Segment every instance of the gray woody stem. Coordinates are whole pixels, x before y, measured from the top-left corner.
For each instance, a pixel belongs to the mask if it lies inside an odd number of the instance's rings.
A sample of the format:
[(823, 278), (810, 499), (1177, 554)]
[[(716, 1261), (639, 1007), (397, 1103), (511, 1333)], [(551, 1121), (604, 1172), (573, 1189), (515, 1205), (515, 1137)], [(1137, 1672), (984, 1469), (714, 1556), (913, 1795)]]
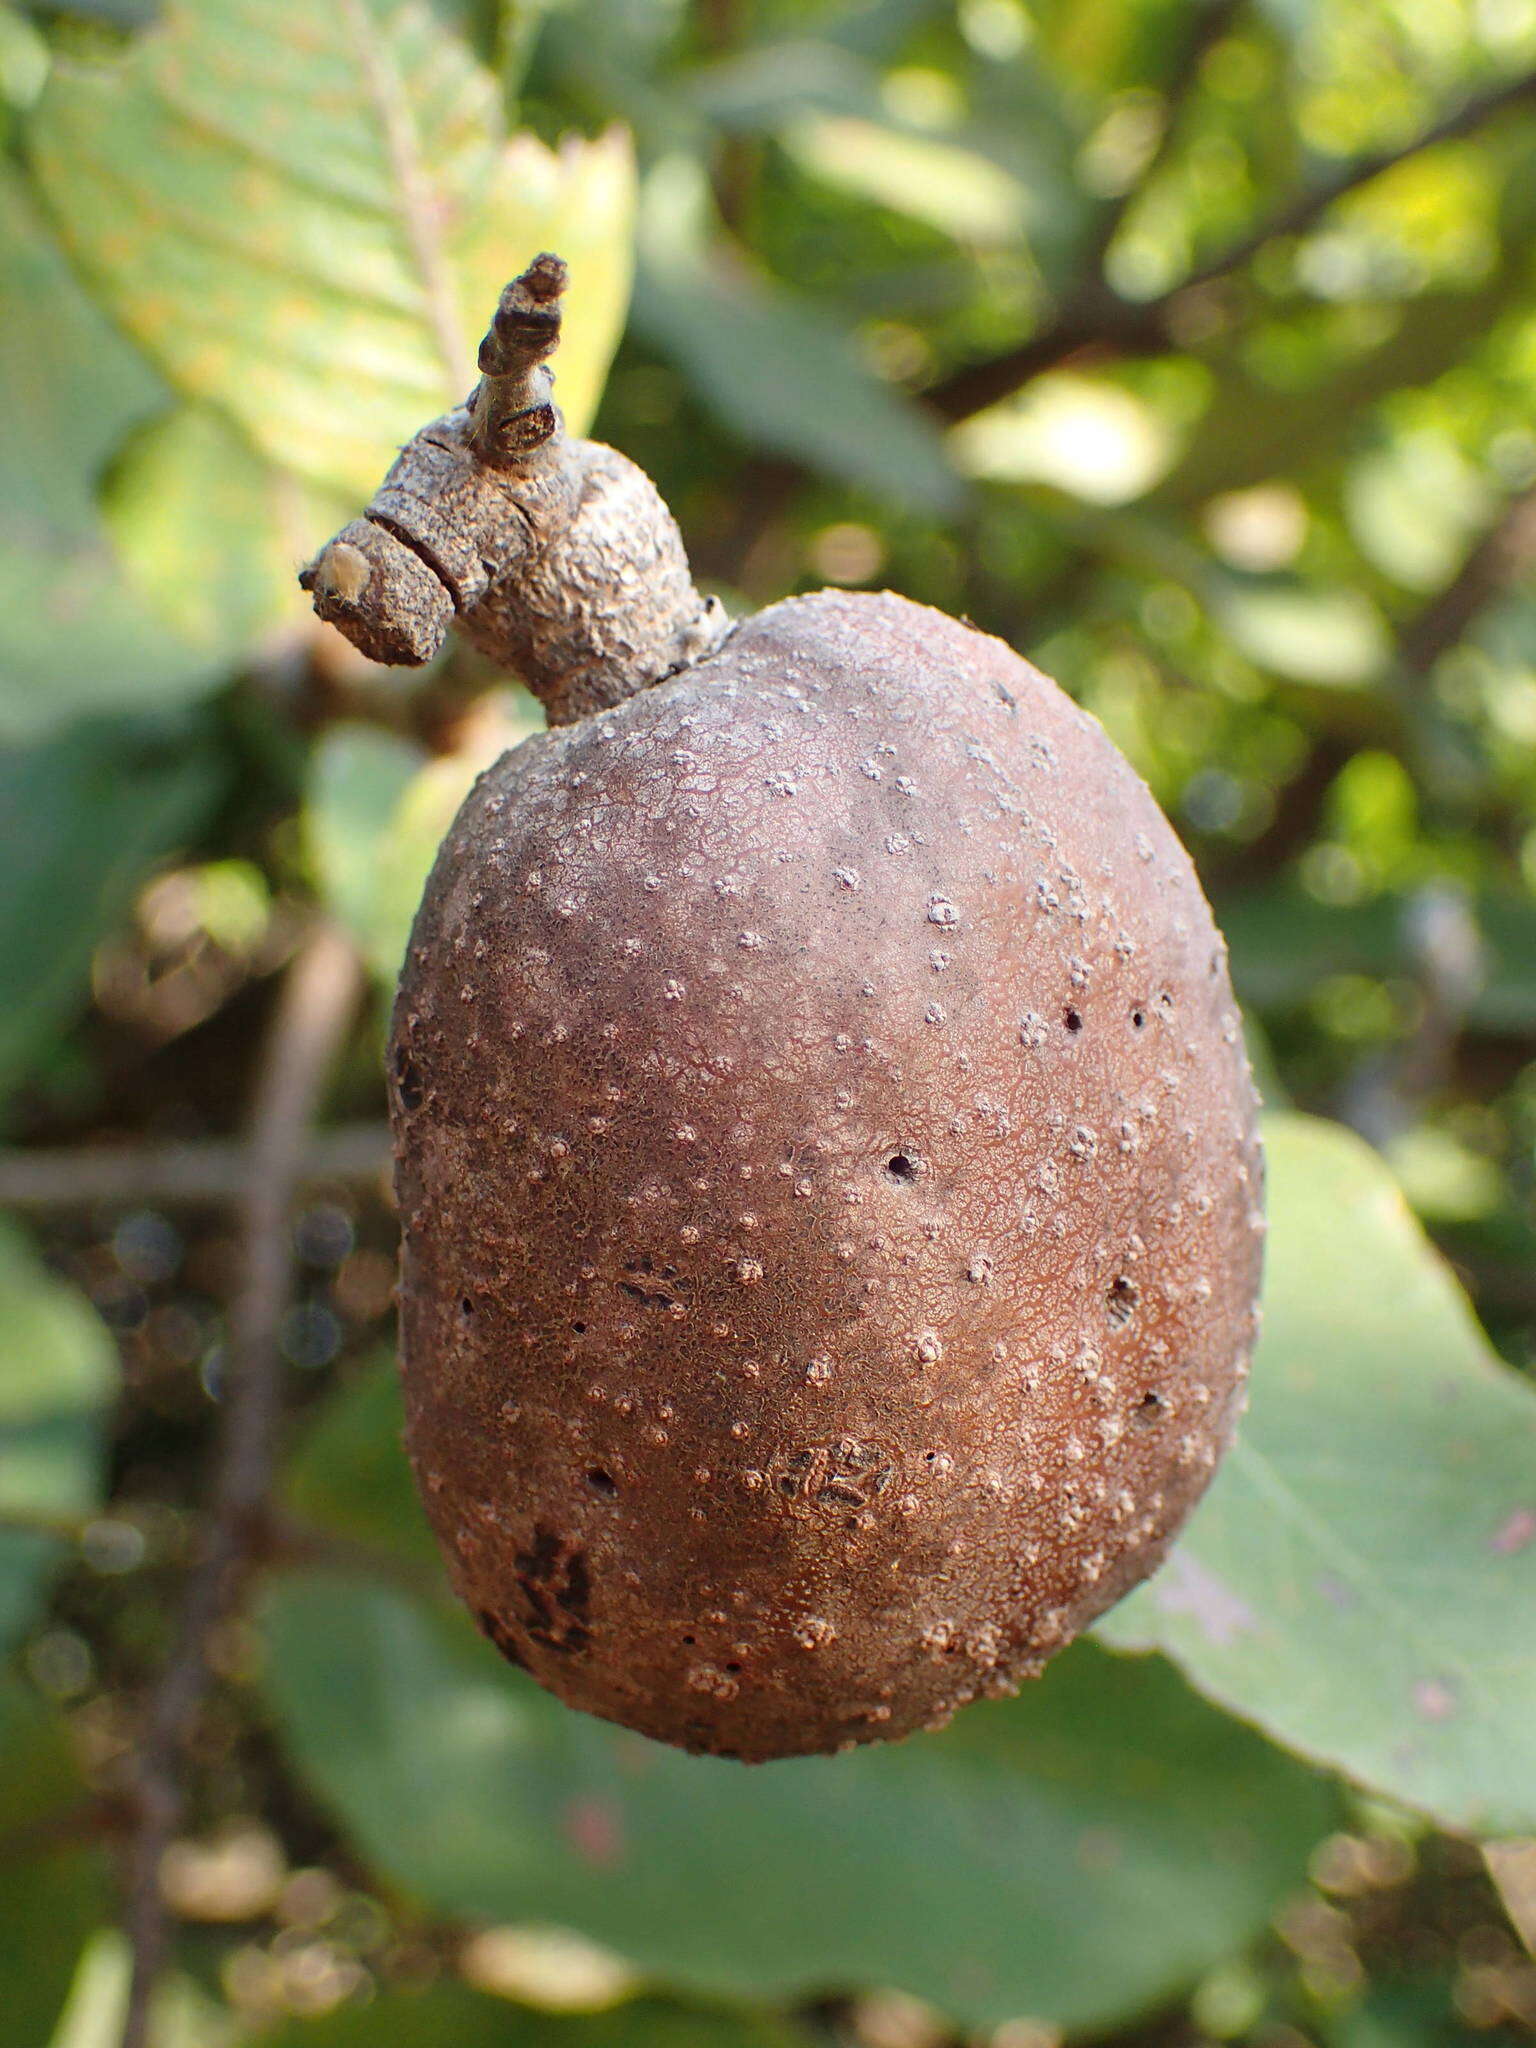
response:
[(147, 2048), (152, 1994), (165, 1965), (168, 1938), (159, 1869), (185, 1808), (186, 1751), (210, 1683), (210, 1639), (230, 1610), (263, 1539), (280, 1403), (280, 1326), (290, 1298), (293, 1263), (290, 1210), (319, 1096), (362, 992), (361, 971), (354, 945), (333, 926), (320, 925), (289, 968), (262, 1059), (251, 1126), (250, 1170), (242, 1201), (242, 1284), (234, 1306), (216, 1478), (203, 1533), (202, 1553), (187, 1585), (177, 1645), (150, 1702), (134, 1769), (135, 1822), (129, 1846), (125, 1919), (132, 1955), (132, 1977), (120, 2048)]
[(471, 403), (470, 439), (481, 461), (499, 467), (507, 466), (556, 435), (560, 420), (550, 397), (554, 376), (543, 366), (557, 347), (561, 330), (561, 299), (568, 282), (568, 268), (560, 257), (544, 252), (518, 278), (504, 288), (492, 325), (480, 346), (477, 362), (483, 376)]
[(479, 354), (482, 377), (468, 404), (428, 424), (405, 446), (362, 518), (352, 521), (300, 576), (318, 611), (374, 660), (410, 665), (433, 658), (453, 625), (494, 662), (518, 675), (545, 703), (552, 723), (569, 722), (620, 701), (715, 652), (728, 628), (722, 609), (696, 591), (676, 524), (649, 479), (628, 459), (599, 443), (568, 437), (551, 395), (553, 377), (546, 363), (559, 342), (566, 265), (546, 252), (505, 289)]

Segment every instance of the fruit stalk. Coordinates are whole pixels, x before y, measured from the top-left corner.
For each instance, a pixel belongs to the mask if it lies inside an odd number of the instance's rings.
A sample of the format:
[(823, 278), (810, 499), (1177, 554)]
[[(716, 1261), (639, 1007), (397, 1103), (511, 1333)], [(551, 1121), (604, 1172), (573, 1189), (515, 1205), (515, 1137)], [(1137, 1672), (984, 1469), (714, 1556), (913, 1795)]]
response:
[(437, 654), (454, 625), (494, 663), (517, 674), (545, 704), (551, 725), (567, 724), (679, 672), (720, 647), (729, 625), (722, 607), (696, 590), (676, 523), (649, 478), (627, 458), (599, 443), (566, 435), (547, 361), (558, 344), (566, 265), (546, 252), (506, 288), (479, 353), (481, 380), (467, 401), (420, 430), (404, 447), (363, 516), (344, 527), (299, 576), (319, 612), (373, 660), (419, 666)]

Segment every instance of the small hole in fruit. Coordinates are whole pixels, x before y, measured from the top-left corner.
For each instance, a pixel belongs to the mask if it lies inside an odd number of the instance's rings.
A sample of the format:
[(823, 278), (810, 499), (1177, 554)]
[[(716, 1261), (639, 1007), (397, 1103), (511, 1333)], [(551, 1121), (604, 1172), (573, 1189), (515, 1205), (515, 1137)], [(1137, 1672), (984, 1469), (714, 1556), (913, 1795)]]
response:
[(1138, 1285), (1124, 1275), (1115, 1277), (1107, 1292), (1107, 1305), (1109, 1321), (1114, 1326), (1122, 1326), (1129, 1321), (1139, 1302), (1140, 1295)]
[(1138, 1008), (1131, 1012), (1131, 1018), (1134, 1028), (1139, 1030), (1145, 1026), (1145, 1013), (1142, 1009)]
[(1164, 1412), (1166, 1404), (1162, 1396), (1154, 1391), (1148, 1391), (1142, 1398), (1133, 1412), (1133, 1421), (1140, 1427), (1150, 1427), (1158, 1421)]
[(583, 1321), (578, 1320), (572, 1322), (571, 1326), (573, 1331), (578, 1334), (585, 1334), (587, 1329), (587, 1324)]
[(617, 1483), (609, 1472), (601, 1468), (592, 1468), (586, 1475), (587, 1483), (593, 1492), (605, 1498), (614, 1498), (618, 1491)]
[(886, 1170), (891, 1177), (899, 1181), (910, 1182), (916, 1178), (919, 1170), (918, 1163), (909, 1155), (898, 1152), (887, 1160)]
[(723, 1667), (724, 1671), (729, 1674), (734, 1674), (739, 1673), (742, 1669), (742, 1664), (738, 1661), (726, 1661)]
[(1166, 1014), (1171, 1014), (1175, 1006), (1175, 1001), (1171, 992), (1165, 988), (1159, 992), (1157, 999), (1158, 1006)]
[(1064, 1022), (1067, 1032), (1075, 1034), (1082, 1029), (1083, 1020), (1079, 1011), (1075, 1008), (1070, 1007), (1065, 1010)]
[(466, 1319), (472, 1318), (475, 1313), (475, 1306), (472, 1298), (467, 1295), (461, 1298), (460, 1307), (461, 1315)]
[(685, 1646), (694, 1646), (696, 1642), (696, 1637), (692, 1634), (683, 1634), (682, 1641)]
[(397, 1051), (395, 1063), (397, 1090), (401, 1106), (409, 1113), (419, 1108), (423, 1099), (423, 1092), (420, 1072), (403, 1047)]

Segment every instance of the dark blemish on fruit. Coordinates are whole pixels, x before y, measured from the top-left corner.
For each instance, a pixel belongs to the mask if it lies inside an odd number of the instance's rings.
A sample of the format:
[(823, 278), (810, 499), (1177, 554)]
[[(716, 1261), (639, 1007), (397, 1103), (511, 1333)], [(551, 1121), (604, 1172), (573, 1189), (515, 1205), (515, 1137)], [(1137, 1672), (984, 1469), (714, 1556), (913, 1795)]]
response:
[(1065, 1010), (1064, 1020), (1066, 1031), (1074, 1034), (1082, 1030), (1083, 1018), (1076, 1008), (1070, 1007)]
[(402, 1046), (397, 1052), (395, 1065), (397, 1092), (402, 1108), (408, 1112), (412, 1112), (419, 1108), (424, 1098), (421, 1077), (417, 1066)]
[(906, 1153), (896, 1153), (887, 1161), (886, 1170), (889, 1176), (899, 1181), (909, 1183), (917, 1178), (919, 1171), (919, 1163)]
[(590, 1579), (584, 1554), (541, 1525), (536, 1528), (532, 1548), (516, 1555), (514, 1579), (526, 1611), (522, 1620), (532, 1640), (563, 1654), (585, 1649), (591, 1637), (586, 1622), (590, 1597)]
[(650, 1258), (645, 1256), (626, 1264), (625, 1271), (635, 1278), (617, 1281), (620, 1290), (648, 1307), (670, 1308), (678, 1304), (677, 1287), (687, 1284), (679, 1279), (677, 1267), (669, 1264), (657, 1270)]
[(1144, 1027), (1146, 1020), (1144, 1009), (1138, 1008), (1132, 1011), (1131, 1020), (1134, 1027), (1139, 1030)]
[(1136, 1283), (1125, 1275), (1115, 1277), (1107, 1291), (1107, 1305), (1109, 1321), (1114, 1327), (1120, 1327), (1128, 1323), (1140, 1301), (1140, 1291)]
[(609, 1472), (602, 1468), (591, 1468), (586, 1475), (587, 1486), (595, 1493), (605, 1498), (616, 1498), (618, 1491), (617, 1483)]
[(1144, 1428), (1152, 1426), (1161, 1419), (1167, 1405), (1163, 1397), (1155, 1391), (1147, 1391), (1133, 1412), (1132, 1419), (1137, 1426)]
[(480, 1630), (506, 1660), (520, 1668), (526, 1668), (510, 1626), (488, 1609), (475, 1610), (475, 1620)]
[(878, 1446), (850, 1438), (843, 1438), (832, 1444), (801, 1446), (788, 1451), (775, 1461), (775, 1485), (782, 1496), (809, 1506), (840, 1504), (862, 1509), (874, 1504), (889, 1488), (895, 1473), (894, 1463)]

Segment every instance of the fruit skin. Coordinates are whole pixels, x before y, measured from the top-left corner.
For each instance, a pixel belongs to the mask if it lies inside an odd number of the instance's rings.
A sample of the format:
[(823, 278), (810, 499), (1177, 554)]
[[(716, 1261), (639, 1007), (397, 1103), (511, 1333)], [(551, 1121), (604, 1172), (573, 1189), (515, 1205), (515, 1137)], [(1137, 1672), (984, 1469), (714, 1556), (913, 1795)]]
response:
[(938, 1723), (975, 1694), (1010, 1689), (1154, 1568), (1209, 1479), (1241, 1405), (1262, 1255), (1256, 1111), (1220, 940), (1188, 859), (1146, 790), (1094, 722), (1004, 644), (892, 595), (823, 594), (783, 602), (741, 625), (715, 657), (604, 712), (525, 742), (479, 779), (440, 853), (416, 923), (395, 1013), (390, 1068), (404, 1234), (403, 1357), (410, 1454), (457, 1589), (497, 1646), (567, 1702), (683, 1747), (753, 1760), (833, 1749)]

